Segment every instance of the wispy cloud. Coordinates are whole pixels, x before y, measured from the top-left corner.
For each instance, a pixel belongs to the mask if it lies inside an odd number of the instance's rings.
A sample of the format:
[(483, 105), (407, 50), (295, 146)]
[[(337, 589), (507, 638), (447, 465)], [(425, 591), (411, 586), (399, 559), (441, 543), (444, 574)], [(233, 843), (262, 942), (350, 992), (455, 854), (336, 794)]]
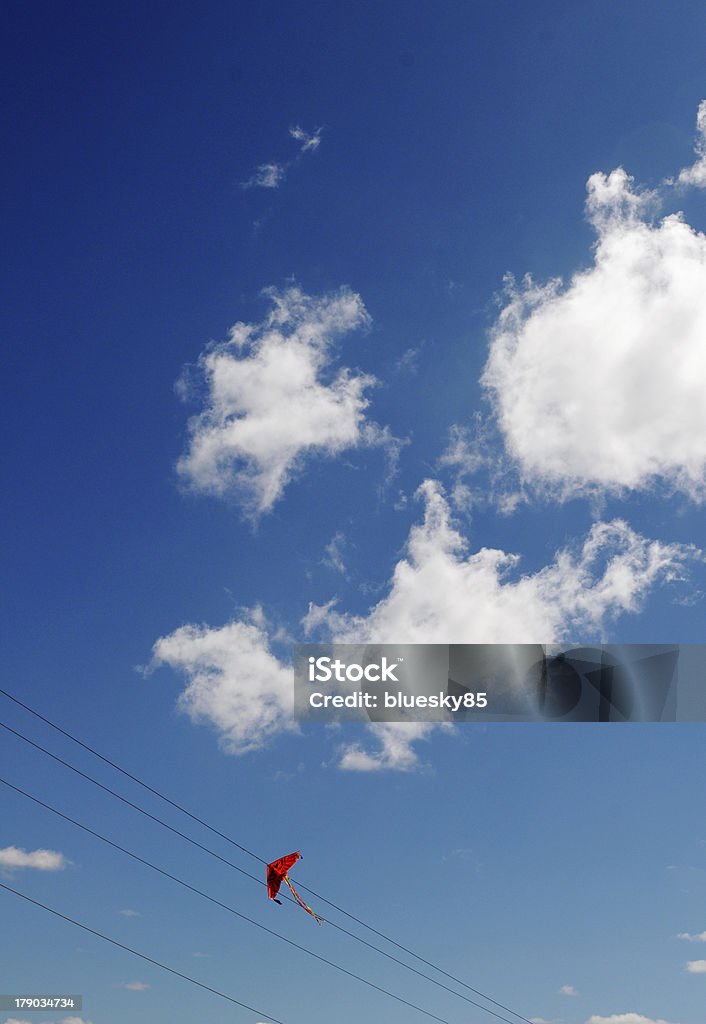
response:
[(322, 129), (318, 128), (311, 134), (307, 133), (298, 125), (289, 128), (289, 136), (301, 143), (301, 152), (313, 151), (317, 149), (320, 143)]
[(344, 558), (344, 553), (346, 542), (345, 535), (340, 531), (338, 531), (324, 549), (324, 556), (322, 560), (322, 564), (345, 576), (346, 572), (346, 568)]
[[(72, 1015), (60, 1019), (57, 1024), (92, 1024), (92, 1022), (81, 1017)], [(36, 1024), (26, 1019), (12, 1018), (10, 1017), (5, 1020), (4, 1024)], [(51, 1024), (51, 1021), (44, 1021), (44, 1024)]]
[(652, 225), (650, 216), (658, 201), (654, 193), (637, 190), (628, 174), (620, 167), (607, 175), (596, 173), (588, 179), (587, 215), (598, 235), (591, 267), (574, 274), (566, 287), (559, 279), (539, 285), (528, 276), (520, 285), (508, 278), (505, 305), (491, 333), (490, 350), (482, 381), (492, 399), (495, 415), (509, 455), (516, 463), (522, 480), (558, 498), (598, 491), (645, 490), (659, 483), (699, 501), (706, 497), (706, 353), (706, 238), (675, 213)]
[(286, 176), (286, 170), (284, 166), (273, 162), (260, 165), (253, 174), (246, 182), (242, 183), (242, 188), (246, 188), (258, 187), (270, 189), (277, 189)]
[(308, 296), (295, 286), (283, 291), (267, 290), (274, 309), (260, 324), (237, 323), (230, 329), (228, 341), (209, 346), (198, 363), (208, 392), (204, 410), (190, 422), (190, 447), (176, 467), (183, 480), (202, 493), (234, 496), (252, 518), (270, 510), (305, 460), (314, 456), (333, 456), (356, 446), (377, 445), (390, 449), (395, 443), (389, 433), (366, 419), (367, 392), (376, 382), (373, 376), (344, 368), (334, 372), (334, 342), (340, 335), (366, 327), (370, 321), (360, 296), (346, 288), (319, 298)]
[(695, 147), (697, 158), (694, 164), (681, 170), (677, 178), (677, 183), (685, 186), (706, 187), (706, 100), (702, 100), (698, 108), (696, 125), (697, 133)]
[(419, 756), (412, 744), (429, 738), (434, 729), (433, 724), (413, 723), (380, 723), (370, 727), (377, 749), (365, 749), (361, 743), (356, 742), (343, 745), (340, 751), (339, 766), (342, 770), (364, 772), (393, 770), (398, 771), (416, 770), (420, 765)]
[(572, 997), (579, 997), (579, 992), (571, 985), (564, 985), (558, 990), (560, 994), (566, 995)]
[(688, 941), (695, 942), (706, 942), (706, 931), (702, 932), (703, 933), (692, 934), (684, 932), (677, 935), (677, 938)]
[(592, 1015), (586, 1022), (586, 1024), (668, 1024), (670, 1023), (662, 1019), (655, 1019), (646, 1017), (641, 1014), (629, 1012), (631, 1013), (622, 1013), (606, 1016)]
[(147, 983), (136, 981), (126, 982), (116, 983), (115, 987), (130, 991), (139, 992), (148, 990), (152, 987)]
[(29, 869), (44, 871), (57, 871), (65, 869), (71, 862), (60, 852), (44, 849), (39, 849), (32, 851), (26, 851), (13, 845), (0, 850), (0, 870), (4, 869), (8, 870)]
[(140, 913), (132, 909), (121, 909), (118, 913), (125, 917), (132, 918), (141, 916)]
[(249, 179), (241, 183), (242, 189), (249, 189), (255, 187), (270, 189), (277, 189), (285, 179), (288, 173), (302, 158), (303, 154), (313, 152), (319, 148), (322, 129), (318, 128), (312, 133), (308, 133), (298, 125), (289, 128), (288, 137), (300, 143), (299, 154), (292, 159), (282, 162), (269, 161), (259, 165)]

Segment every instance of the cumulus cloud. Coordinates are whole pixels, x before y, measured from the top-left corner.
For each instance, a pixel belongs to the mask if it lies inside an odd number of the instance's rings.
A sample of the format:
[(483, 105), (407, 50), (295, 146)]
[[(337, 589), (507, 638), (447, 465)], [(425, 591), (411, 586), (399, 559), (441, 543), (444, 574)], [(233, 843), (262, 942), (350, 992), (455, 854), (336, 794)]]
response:
[(32, 851), (26, 851), (13, 845), (0, 850), (0, 870), (31, 869), (42, 871), (57, 871), (62, 870), (70, 863), (64, 855), (59, 852), (45, 849), (39, 849)]
[(559, 993), (569, 996), (576, 997), (580, 994), (572, 985), (564, 985), (559, 989)]
[[(428, 480), (419, 490), (425, 509), (422, 521), (412, 527), (403, 557), (397, 562), (384, 597), (363, 616), (338, 611), (335, 598), (322, 605), (311, 605), (302, 621), (306, 634), (320, 633), (328, 640), (341, 643), (446, 643), (504, 643), (510, 635), (516, 643), (557, 642), (579, 634), (600, 636), (606, 623), (623, 612), (637, 612), (651, 589), (662, 582), (682, 578), (697, 552), (693, 547), (646, 539), (621, 520), (595, 524), (579, 544), (559, 550), (550, 563), (534, 573), (520, 574), (518, 555), (488, 548), (472, 551), (452, 519), (450, 508), (438, 483)], [(259, 748), (279, 734), (296, 729), (292, 713), (292, 670), (271, 651), (265, 617), (258, 607), (247, 616), (216, 628), (188, 624), (156, 641), (149, 669), (165, 665), (183, 674), (188, 681), (178, 704), (195, 722), (206, 722), (217, 728), (224, 751), (239, 755)], [(420, 765), (413, 744), (428, 737), (437, 726), (427, 723), (384, 723), (369, 726), (375, 747), (367, 750), (359, 741), (340, 748), (340, 768), (357, 771), (410, 770)]]
[[(322, 605), (311, 605), (303, 623), (306, 633), (323, 632), (327, 639), (343, 643), (414, 643), (503, 643), (510, 635), (516, 643), (553, 643), (579, 634), (600, 635), (607, 621), (624, 612), (636, 612), (654, 585), (684, 576), (688, 561), (698, 554), (693, 547), (645, 539), (621, 520), (595, 524), (579, 545), (557, 551), (552, 562), (535, 573), (520, 575), (518, 555), (484, 547), (472, 553), (453, 521), (449, 507), (438, 483), (429, 480), (419, 489), (425, 508), (423, 521), (411, 529), (405, 555), (396, 563), (386, 596), (363, 616), (338, 611), (334, 600)], [(340, 767), (351, 770), (411, 769), (419, 765), (412, 743), (428, 737), (434, 725), (403, 723), (369, 727), (378, 747), (371, 753), (357, 743), (342, 748)]]
[(217, 729), (223, 749), (229, 754), (243, 754), (261, 747), (274, 735), (296, 728), (292, 715), (292, 671), (271, 653), (266, 628), (260, 613), (256, 612), (246, 621), (233, 621), (219, 628), (186, 625), (155, 642), (150, 668), (167, 665), (186, 676), (187, 686), (180, 696), (178, 706), (196, 723), (208, 723)]
[(687, 973), (700, 974), (706, 974), (706, 960), (697, 960), (693, 961), (689, 961), (686, 966)]
[(176, 467), (182, 478), (198, 491), (218, 495), (234, 495), (251, 516), (269, 511), (304, 460), (313, 456), (333, 456), (356, 446), (379, 444), (391, 449), (396, 444), (387, 431), (366, 420), (367, 390), (377, 382), (372, 376), (346, 369), (333, 370), (333, 343), (339, 335), (367, 326), (370, 319), (359, 296), (346, 288), (320, 298), (312, 298), (294, 286), (281, 293), (271, 288), (272, 311), (260, 324), (235, 323), (226, 342), (211, 345), (200, 358), (200, 368), (208, 391), (204, 410), (190, 422), (190, 446)]
[(637, 1013), (623, 1013), (606, 1016), (593, 1015), (587, 1020), (586, 1024), (669, 1024), (662, 1019), (655, 1019), (649, 1018)]
[(677, 938), (688, 941), (695, 942), (706, 942), (706, 931), (696, 934), (684, 933), (679, 933)]
[(423, 521), (411, 529), (405, 556), (395, 566), (387, 595), (363, 617), (336, 611), (335, 605), (311, 606), (304, 627), (326, 626), (331, 637), (338, 642), (385, 643), (393, 636), (396, 643), (503, 643), (510, 635), (516, 643), (556, 642), (581, 632), (600, 634), (606, 620), (621, 613), (637, 611), (649, 590), (658, 582), (683, 577), (688, 560), (696, 555), (696, 548), (645, 539), (621, 520), (595, 524), (577, 548), (558, 550), (552, 563), (533, 573), (518, 576), (519, 555), (485, 547), (470, 554), (468, 544), (453, 522), (447, 502), (437, 482), (427, 480), (419, 492), (425, 507)]
[(678, 184), (687, 186), (706, 187), (706, 100), (702, 100), (698, 108), (696, 125), (697, 131), (697, 136), (695, 144), (697, 159), (694, 164), (681, 170), (677, 179)]
[(654, 193), (640, 192), (621, 167), (607, 175), (596, 173), (588, 179), (587, 214), (598, 235), (591, 267), (574, 275), (566, 286), (559, 279), (540, 285), (527, 276), (520, 285), (508, 278), (506, 302), (491, 333), (489, 356), (482, 377), (509, 455), (517, 464), (522, 480), (562, 498), (599, 489), (614, 493), (661, 484), (699, 501), (706, 493), (706, 290), (706, 238), (675, 213), (653, 224), (648, 217), (656, 202)]

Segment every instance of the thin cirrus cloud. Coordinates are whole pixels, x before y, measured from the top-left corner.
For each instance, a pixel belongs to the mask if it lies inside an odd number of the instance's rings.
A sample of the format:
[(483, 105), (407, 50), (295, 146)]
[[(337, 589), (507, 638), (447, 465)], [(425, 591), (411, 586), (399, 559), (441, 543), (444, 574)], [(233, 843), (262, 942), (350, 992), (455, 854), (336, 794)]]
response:
[(0, 850), (0, 870), (32, 869), (42, 871), (61, 871), (71, 863), (62, 853), (46, 849), (39, 849), (32, 851), (26, 851), (13, 845)]
[(397, 444), (387, 431), (366, 419), (367, 391), (377, 382), (373, 376), (344, 368), (334, 372), (334, 342), (340, 335), (366, 327), (370, 321), (360, 296), (346, 288), (318, 298), (307, 295), (294, 286), (282, 292), (272, 289), (267, 292), (274, 308), (262, 322), (254, 324), (236, 323), (225, 342), (211, 345), (202, 355), (198, 365), (207, 389), (205, 409), (191, 421), (189, 447), (176, 466), (179, 474), (194, 490), (214, 495), (236, 497), (248, 515), (254, 518), (271, 510), (302, 463), (313, 456), (335, 456), (348, 449), (366, 445), (381, 445), (391, 452)]
[(273, 189), (278, 188), (286, 176), (286, 170), (283, 165), (273, 162), (269, 162), (261, 165), (256, 169), (251, 178), (242, 184), (242, 188), (262, 187), (260, 188)]
[[(422, 521), (412, 527), (403, 557), (396, 563), (385, 596), (363, 616), (337, 611), (335, 598), (323, 605), (311, 605), (302, 623), (307, 634), (315, 632), (334, 642), (385, 643), (392, 635), (398, 643), (503, 643), (510, 634), (519, 642), (554, 642), (582, 630), (600, 634), (605, 622), (624, 612), (636, 612), (649, 592), (660, 583), (684, 577), (689, 562), (699, 554), (694, 547), (646, 539), (621, 520), (595, 524), (579, 544), (556, 552), (553, 561), (535, 573), (518, 575), (518, 555), (485, 548), (473, 552), (453, 521), (449, 505), (438, 483), (428, 480), (419, 491), (425, 508)], [(296, 730), (291, 711), (291, 670), (271, 650), (268, 626), (258, 608), (249, 617), (218, 627), (187, 625), (156, 641), (150, 668), (168, 666), (186, 676), (187, 683), (178, 704), (196, 722), (205, 722), (216, 728), (224, 751), (236, 755), (261, 747), (284, 732)], [(388, 723), (369, 726), (372, 749), (358, 742), (338, 748), (339, 768), (356, 771), (413, 770), (421, 765), (414, 745), (428, 738), (436, 727), (427, 723)]]
[(520, 285), (508, 278), (506, 302), (491, 332), (489, 355), (482, 378), (508, 453), (518, 468), (522, 481), (561, 499), (598, 490), (615, 493), (650, 489), (657, 483), (701, 501), (706, 494), (706, 363), (706, 238), (675, 213), (653, 224), (650, 219), (659, 199), (656, 193), (636, 190), (633, 180), (621, 167), (608, 174), (594, 173), (588, 180), (587, 216), (598, 234), (591, 267), (574, 274), (566, 286), (558, 279), (539, 285), (528, 275)]
[(246, 189), (254, 188), (277, 189), (285, 179), (289, 170), (301, 160), (303, 154), (316, 151), (320, 145), (322, 128), (318, 128), (312, 133), (308, 133), (298, 125), (290, 127), (288, 134), (290, 138), (300, 143), (299, 154), (294, 158), (283, 163), (273, 161), (264, 163), (258, 166), (249, 179), (241, 183), (241, 188)]

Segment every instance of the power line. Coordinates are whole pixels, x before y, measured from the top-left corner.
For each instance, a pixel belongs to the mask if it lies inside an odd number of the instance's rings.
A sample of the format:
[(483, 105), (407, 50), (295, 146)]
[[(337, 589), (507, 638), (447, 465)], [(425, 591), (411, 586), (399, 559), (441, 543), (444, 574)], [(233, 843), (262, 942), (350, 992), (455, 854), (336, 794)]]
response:
[[(111, 760), (5, 690), (0, 687), (0, 693), (42, 721), (128, 778), (243, 852), (265, 865), (266, 860), (220, 831), (176, 802)], [(462, 980), (333, 902), (315, 890), (301, 883), (301, 888), (343, 915), (443, 976), (527, 1024), (533, 1024), (529, 1019)], [(266, 884), (235, 864), (172, 827), (85, 774), (14, 730), (10, 729), (13, 733), (44, 752), (80, 775), (199, 848), (224, 862), (246, 876), (262, 884)], [(334, 922), (329, 922), (332, 926), (425, 979), (473, 1004), (479, 1005), (445, 985)], [(485, 1007), (481, 1007), (489, 1013), (494, 1012)], [(0, 726), (9, 729), (1, 721)]]
[[(10, 782), (0, 777), (0, 783), (4, 785), (129, 857), (165, 877), (259, 929), (377, 991), (443, 1024), (449, 1024), (445, 1019), (357, 974), (253, 919), (225, 903), (122, 846)], [(465, 999), (480, 1009), (494, 1013), (450, 989), (447, 990), (453, 994)], [(507, 1024), (514, 1024), (506, 1018), (492, 1014)]]
[(108, 765), (204, 827), (262, 864), (266, 865), (267, 861), (252, 851), (240, 844), (185, 808), (177, 802), (171, 799), (96, 750), (61, 727), (5, 690), (0, 687), (0, 693), (13, 702)]
[[(365, 939), (347, 929), (343, 926), (336, 922), (328, 921), (327, 923), (332, 927), (397, 964), (403, 967), (414, 974), (474, 1006), (486, 1013), (509, 1024), (514, 1024), (495, 1012), (472, 999), (462, 993), (458, 992), (434, 978), (427, 975)], [(191, 838), (175, 829), (131, 802), (126, 800), (119, 794), (117, 794), (90, 776), (80, 771), (50, 751), (26, 737), (22, 734), (8, 726), (4, 723), (0, 722), (0, 726), (60, 763), (65, 766), (76, 772), (83, 778), (93, 783), (100, 788), (115, 796), (132, 807), (145, 814), (150, 818), (190, 842), (192, 842)], [(94, 831), (56, 810), (51, 806), (19, 789), (20, 788), (4, 781), (0, 779), (7, 785), (38, 803), (74, 824), (95, 836), (101, 839), (125, 853), (146, 864), (163, 874), (167, 875), (177, 881), (182, 881), (168, 874), (168, 873), (133, 854)], [(303, 950), (323, 961), (330, 964), (335, 967), (340, 966), (328, 961), (309, 950), (304, 947), (299, 947)], [(196, 843), (199, 848), (204, 850), (220, 860), (224, 860), (216, 854), (200, 844)], [(267, 884), (246, 872), (241, 872), (259, 884), (264, 885)], [(256, 922), (252, 922), (258, 927), (262, 928), (269, 931), (266, 927)], [(292, 906), (294, 902), (291, 897), (284, 896)], [(367, 979), (360, 978), (356, 975), (352, 975), (367, 984)], [(380, 989), (395, 998), (400, 998), (391, 993), (389, 993), (385, 990)], [(198, 893), (208, 899), (213, 899), (206, 894)], [(338, 968), (348, 973), (353, 974), (344, 968)], [(219, 904), (227, 909), (232, 909), (223, 904)], [(189, 888), (193, 888), (186, 883), (182, 883)], [(230, 861), (225, 860), (226, 864), (231, 864)], [(428, 1011), (420, 1010), (420, 1012), (426, 1013)], [(245, 917), (241, 913), (237, 916)], [(221, 902), (214, 899), (213, 902)], [(274, 932), (272, 933), (278, 935), (279, 933)], [(285, 938), (284, 941), (290, 941)], [(378, 987), (373, 984), (372, 987)]]
[(233, 862), (223, 857), (169, 824), (82, 771), (36, 742), (1, 721), (0, 727), (14, 735), (72, 771), (81, 777), (168, 830), (259, 884), (266, 885), (264, 881), (249, 873)]
[(0, 887), (57, 917), (145, 961), (225, 1000), (260, 1016), (264, 1017), (275, 1024), (285, 1024), (282, 1021), (233, 997), (170, 967), (82, 923), (77, 921), (9, 886), (0, 881)]

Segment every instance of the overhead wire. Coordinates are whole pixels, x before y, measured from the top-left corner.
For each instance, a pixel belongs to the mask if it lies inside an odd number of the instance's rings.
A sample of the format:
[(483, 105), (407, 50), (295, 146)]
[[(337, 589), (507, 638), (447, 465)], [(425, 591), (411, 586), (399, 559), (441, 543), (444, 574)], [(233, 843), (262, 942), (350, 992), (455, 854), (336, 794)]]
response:
[(0, 882), (0, 888), (9, 892), (61, 919), (159, 968), (223, 999), (270, 1021), (274, 1024), (285, 1024), (280, 1019), (247, 1004), (230, 995), (212, 987), (185, 974), (86, 925), (30, 897), (24, 893)]
[[(116, 797), (142, 813), (152, 820), (162, 825), (182, 838), (194, 843), (197, 847), (212, 855), (230, 866), (234, 866), (231, 862), (198, 843), (194, 841), (188, 836), (178, 830), (174, 829), (160, 819), (124, 798), (88, 775), (84, 773), (53, 753), (4, 723), (0, 721), (0, 726), (50, 757), (74, 771), (81, 777), (93, 783), (101, 789)], [(506, 1022), (506, 1024), (514, 1024), (494, 1011), (471, 999), (462, 993), (457, 992), (436, 979), (429, 976), (358, 935), (336, 922), (332, 921), (327, 921), (330, 926), (362, 944), (423, 979), (474, 1006), (486, 1013)], [(57, 811), (56, 813), (89, 832), (99, 838), (104, 838), (94, 831)], [(266, 883), (245, 871), (239, 870), (249, 878), (261, 885), (266, 885)], [(36, 798), (30, 796), (30, 798), (41, 804), (51, 810), (55, 809)], [(7, 784), (12, 788), (24, 795), (28, 796), (30, 795), (11, 784)], [(294, 906), (294, 900), (286, 894), (282, 894), (287, 901)], [(127, 851), (106, 839), (105, 841), (119, 848), (123, 853)], [(169, 874), (163, 871), (155, 866), (155, 869), (164, 874)], [(325, 959), (312, 952), (312, 955), (320, 959)], [(148, 863), (137, 856), (134, 857), (144, 863)], [(367, 984), (368, 983), (365, 979), (357, 978)], [(345, 968), (339, 968), (350, 974)], [(206, 894), (202, 894), (208, 899), (211, 899)], [(399, 998), (388, 992), (394, 998)], [(254, 922), (259, 927), (265, 927), (258, 924)], [(332, 963), (331, 966), (339, 966)]]
[[(219, 830), (180, 804), (113, 761), (1, 687), (1, 694), (126, 777), (238, 849), (263, 864), (268, 863), (265, 859)], [(299, 887), (335, 910), (438, 973), (526, 1024), (533, 1024), (528, 1018), (459, 978), (338, 905), (312, 888), (300, 883)], [(205, 852), (215, 857), (246, 876), (262, 885), (266, 884), (239, 866), (204, 846), (91, 777), (0, 721), (1, 726), (27, 742), (110, 794)], [(354, 939), (432, 983), (475, 1005), (479, 1005), (435, 979), (427, 975), (335, 922), (329, 921), (331, 925)], [(480, 1007), (490, 1014), (494, 1013), (486, 1007)]]
[[(329, 959), (256, 920), (153, 863), (66, 814), (55, 807), (0, 776), (0, 783), (103, 842), (114, 849), (151, 869), (204, 899), (287, 944), (377, 991), (443, 1024), (449, 1024), (445, 1020), (415, 1003), (410, 1001)], [(501, 1016), (460, 994), (448, 989), (453, 994), (459, 996), (478, 1008), (491, 1014), (507, 1024), (514, 1024), (507, 1018)]]

